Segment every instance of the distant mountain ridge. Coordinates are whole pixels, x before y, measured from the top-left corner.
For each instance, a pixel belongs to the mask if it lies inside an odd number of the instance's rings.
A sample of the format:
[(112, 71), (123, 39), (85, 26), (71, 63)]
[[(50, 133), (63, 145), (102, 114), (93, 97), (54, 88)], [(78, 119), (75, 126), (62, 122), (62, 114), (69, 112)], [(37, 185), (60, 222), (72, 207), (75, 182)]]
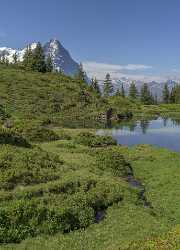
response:
[[(123, 77), (119, 79), (113, 79), (112, 77), (112, 81), (114, 88), (114, 92), (116, 92), (119, 88), (121, 92), (121, 90), (122, 84), (127, 95), (129, 93), (129, 89), (132, 82), (134, 82), (139, 92), (140, 92), (141, 88), (145, 82), (140, 80), (134, 80), (134, 81), (126, 77)], [(168, 80), (165, 82), (160, 82), (154, 81), (146, 82), (147, 83), (152, 94), (155, 96), (157, 95), (157, 96), (160, 100), (162, 97), (162, 92), (164, 88), (165, 83), (167, 83), (169, 90), (173, 90), (171, 89), (176, 85), (180, 83), (174, 80)], [(101, 80), (100, 79), (99, 84), (101, 88), (102, 90), (103, 88), (103, 80)]]
[[(49, 54), (51, 56), (55, 70), (60, 71), (61, 71), (66, 75), (73, 76), (78, 73), (79, 69), (79, 64), (74, 60), (73, 59), (68, 51), (62, 45), (57, 39), (51, 39), (51, 40), (43, 45), (44, 51), (46, 58)], [(0, 47), (0, 57), (5, 56), (11, 64), (13, 61), (13, 56), (16, 52), (19, 61), (23, 61), (23, 57), (26, 51), (26, 47), (22, 49), (14, 49), (6, 47)], [(37, 43), (33, 43), (30, 45), (32, 50), (36, 49)]]

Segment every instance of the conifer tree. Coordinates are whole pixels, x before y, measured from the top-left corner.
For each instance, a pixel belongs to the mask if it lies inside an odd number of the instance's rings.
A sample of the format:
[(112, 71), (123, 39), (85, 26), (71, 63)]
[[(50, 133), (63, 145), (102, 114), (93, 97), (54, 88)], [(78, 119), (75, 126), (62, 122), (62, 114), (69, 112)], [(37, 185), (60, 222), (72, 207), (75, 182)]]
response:
[(50, 55), (49, 54), (46, 60), (46, 71), (48, 72), (52, 72), (53, 70), (53, 64), (52, 59)]
[(92, 78), (91, 83), (92, 88), (99, 94), (101, 94), (100, 90), (97, 79), (96, 78)]
[(158, 98), (157, 94), (155, 94), (154, 99), (154, 104), (157, 105), (158, 103)]
[(13, 53), (13, 63), (16, 64), (17, 64), (18, 60), (17, 52), (16, 51), (14, 55)]
[(118, 96), (122, 96), (120, 90), (118, 88), (115, 95)]
[(129, 89), (129, 97), (134, 100), (138, 98), (138, 91), (134, 82), (132, 82)]
[(29, 44), (26, 49), (25, 53), (23, 57), (23, 62), (22, 64), (26, 70), (33, 70), (33, 53), (31, 49), (31, 47)]
[(167, 83), (165, 83), (163, 91), (163, 103), (165, 103), (165, 104), (169, 103), (170, 94), (169, 91)]
[(40, 42), (39, 41), (36, 47), (33, 52), (33, 57), (32, 70), (44, 73), (45, 71), (46, 73), (46, 65), (44, 52)]
[(122, 97), (125, 97), (125, 92), (123, 84), (122, 83), (121, 89), (121, 93)]
[(82, 63), (80, 63), (79, 68), (78, 74), (77, 74), (76, 78), (81, 81), (85, 82), (86, 80), (86, 75), (84, 71)]
[(110, 96), (113, 92), (113, 87), (111, 78), (109, 73), (108, 73), (105, 78), (104, 85), (104, 96), (106, 97)]
[(9, 61), (7, 57), (5, 57), (5, 63), (7, 67), (9, 65)]
[(6, 63), (6, 58), (4, 54), (2, 56), (1, 63), (4, 64)]
[(176, 97), (176, 87), (173, 87), (170, 93), (169, 100), (170, 103), (175, 103)]
[(146, 83), (141, 87), (141, 91), (140, 98), (141, 102), (146, 105), (151, 104), (153, 103), (152, 96), (149, 89), (148, 85)]

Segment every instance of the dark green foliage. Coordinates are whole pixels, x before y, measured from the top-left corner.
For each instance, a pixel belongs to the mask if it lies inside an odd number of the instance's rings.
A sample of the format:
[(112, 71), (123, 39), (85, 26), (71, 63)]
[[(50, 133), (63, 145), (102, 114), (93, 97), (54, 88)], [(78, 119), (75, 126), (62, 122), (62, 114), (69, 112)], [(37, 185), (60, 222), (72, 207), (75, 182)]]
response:
[(35, 142), (45, 142), (59, 140), (60, 138), (55, 132), (49, 129), (39, 125), (40, 126), (32, 125), (32, 123), (29, 127), (28, 125), (23, 129), (22, 134), (22, 135), (30, 141)]
[(11, 129), (0, 128), (0, 144), (7, 144), (19, 146), (24, 147), (30, 147), (30, 145), (26, 139), (21, 135), (16, 132), (15, 130)]
[(58, 156), (51, 155), (38, 148), (29, 149), (23, 150), (25, 149), (18, 149), (14, 147), (8, 146), (1, 146), (0, 159), (0, 167), (1, 171), (0, 180), (0, 189), (10, 190), (14, 188), (18, 185), (26, 186), (29, 185), (41, 183), (45, 183), (51, 180), (55, 180), (59, 178), (58, 175), (58, 171), (60, 171), (63, 162), (60, 160)]
[(33, 52), (33, 59), (32, 70), (39, 72), (43, 72), (42, 73), (46, 72), (46, 65), (44, 52), (42, 47), (40, 43), (39, 42)]
[(23, 67), (27, 70), (32, 70), (33, 64), (33, 53), (30, 45), (28, 45), (25, 52), (23, 59)]
[(122, 97), (125, 97), (125, 92), (123, 84), (122, 83), (121, 89), (121, 93)]
[(52, 72), (53, 70), (53, 63), (50, 55), (49, 54), (46, 60), (46, 72)]
[(141, 90), (140, 99), (143, 104), (148, 105), (152, 104), (154, 103), (154, 99), (149, 89), (148, 84), (145, 83), (142, 87)]
[(123, 155), (118, 152), (111, 150), (107, 149), (109, 150), (104, 150), (100, 152), (98, 152), (97, 162), (97, 166), (101, 169), (105, 171), (112, 171), (115, 176), (122, 177), (127, 177), (128, 174), (132, 174), (132, 169), (130, 165), (125, 159)]
[(6, 112), (4, 106), (0, 104), (0, 119), (2, 120), (6, 120), (4, 119), (9, 118), (9, 116)]
[(75, 75), (75, 79), (80, 80), (78, 81), (86, 82), (86, 75), (84, 70), (83, 67), (82, 63), (80, 63), (79, 68), (79, 72)]
[(165, 103), (165, 104), (169, 103), (170, 96), (169, 89), (167, 83), (165, 83), (163, 91), (163, 103)]
[(170, 90), (169, 102), (171, 103), (175, 103), (176, 93), (176, 87), (173, 87), (171, 91)]
[(98, 84), (98, 82), (96, 78), (94, 79), (93, 77), (91, 81), (91, 86), (94, 91), (98, 93), (97, 94), (101, 95), (99, 94), (101, 94), (100, 88)]
[[(78, 192), (72, 195), (68, 198), (61, 205), (58, 201), (54, 201), (54, 205), (51, 205), (51, 207), (47, 206), (46, 201), (34, 199), (29, 200), (25, 199), (18, 200), (13, 202), (11, 206), (2, 208), (0, 208), (0, 223), (1, 227), (0, 236), (0, 242), (3, 243), (13, 242), (17, 243), (28, 237), (32, 237), (36, 236), (40, 234), (46, 234), (50, 235), (54, 234), (58, 232), (69, 232), (73, 230), (81, 228), (85, 228), (89, 225), (95, 222), (95, 214), (98, 209), (105, 208), (114, 203), (122, 200), (122, 189), (116, 184), (110, 186), (110, 183), (99, 182), (93, 189), (93, 185), (90, 190)], [(113, 194), (111, 191), (112, 187), (114, 190)]]
[(138, 97), (138, 91), (134, 82), (132, 82), (129, 89), (129, 97), (133, 100), (137, 99)]
[(106, 97), (110, 96), (113, 92), (113, 88), (112, 81), (110, 75), (111, 74), (107, 74), (104, 82), (104, 96)]
[(13, 63), (16, 64), (18, 63), (18, 57), (16, 52), (13, 56)]
[(78, 144), (82, 144), (86, 146), (95, 147), (102, 147), (106, 146), (115, 145), (117, 144), (115, 140), (111, 137), (105, 136), (97, 136), (93, 134), (88, 132), (83, 132), (85, 133), (81, 133), (76, 137), (76, 141)]

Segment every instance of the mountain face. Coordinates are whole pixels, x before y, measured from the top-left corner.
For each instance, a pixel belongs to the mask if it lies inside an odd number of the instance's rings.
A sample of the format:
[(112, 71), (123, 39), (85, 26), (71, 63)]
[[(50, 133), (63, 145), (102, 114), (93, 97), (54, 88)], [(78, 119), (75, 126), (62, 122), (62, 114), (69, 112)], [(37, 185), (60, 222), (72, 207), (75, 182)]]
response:
[(46, 56), (50, 55), (53, 61), (54, 67), (56, 70), (60, 71), (62, 70), (66, 75), (70, 75), (72, 76), (76, 74), (79, 70), (79, 64), (73, 60), (69, 53), (61, 44), (58, 40), (55, 39), (50, 41), (44, 45), (44, 51)]
[[(69, 53), (61, 44), (57, 39), (52, 39), (43, 46), (46, 58), (49, 54), (52, 58), (53, 64), (55, 70), (64, 72), (64, 74), (71, 76), (73, 76), (78, 73), (79, 69), (79, 64), (73, 60)], [(23, 57), (25, 53), (26, 49), (27, 48), (21, 49), (23, 50), (9, 48), (5, 47), (0, 47), (0, 57), (5, 56), (5, 58), (7, 58), (9, 62), (13, 62), (13, 56), (16, 52), (17, 53), (18, 59), (19, 61), (23, 61)], [(32, 51), (36, 48), (37, 44), (38, 43), (32, 43), (31, 46)]]

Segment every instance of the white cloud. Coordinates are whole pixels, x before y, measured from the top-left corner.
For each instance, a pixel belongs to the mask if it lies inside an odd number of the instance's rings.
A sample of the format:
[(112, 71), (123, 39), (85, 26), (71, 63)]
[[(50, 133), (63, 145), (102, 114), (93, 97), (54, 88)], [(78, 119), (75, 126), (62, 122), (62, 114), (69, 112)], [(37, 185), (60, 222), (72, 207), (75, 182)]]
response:
[(167, 79), (171, 79), (176, 78), (171, 74), (159, 74), (157, 75), (151, 71), (155, 69), (152, 66), (140, 64), (130, 64), (124, 65), (108, 64), (104, 63), (90, 62), (87, 61), (83, 63), (84, 68), (87, 73), (88, 77), (97, 77), (99, 81), (104, 79), (106, 74), (110, 73), (112, 79), (117, 80), (123, 77), (129, 78), (131, 80), (140, 80), (145, 82), (156, 81), (161, 82), (169, 80)]
[(85, 69), (90, 70), (95, 70), (106, 71), (106, 73), (109, 69), (109, 71), (113, 71), (117, 72), (115, 71), (128, 70), (133, 70), (131, 71), (137, 70), (141, 70), (150, 69), (153, 67), (151, 66), (143, 65), (139, 64), (135, 64), (121, 65), (107, 64), (103, 63), (91, 62), (84, 62), (83, 64), (85, 68)]

